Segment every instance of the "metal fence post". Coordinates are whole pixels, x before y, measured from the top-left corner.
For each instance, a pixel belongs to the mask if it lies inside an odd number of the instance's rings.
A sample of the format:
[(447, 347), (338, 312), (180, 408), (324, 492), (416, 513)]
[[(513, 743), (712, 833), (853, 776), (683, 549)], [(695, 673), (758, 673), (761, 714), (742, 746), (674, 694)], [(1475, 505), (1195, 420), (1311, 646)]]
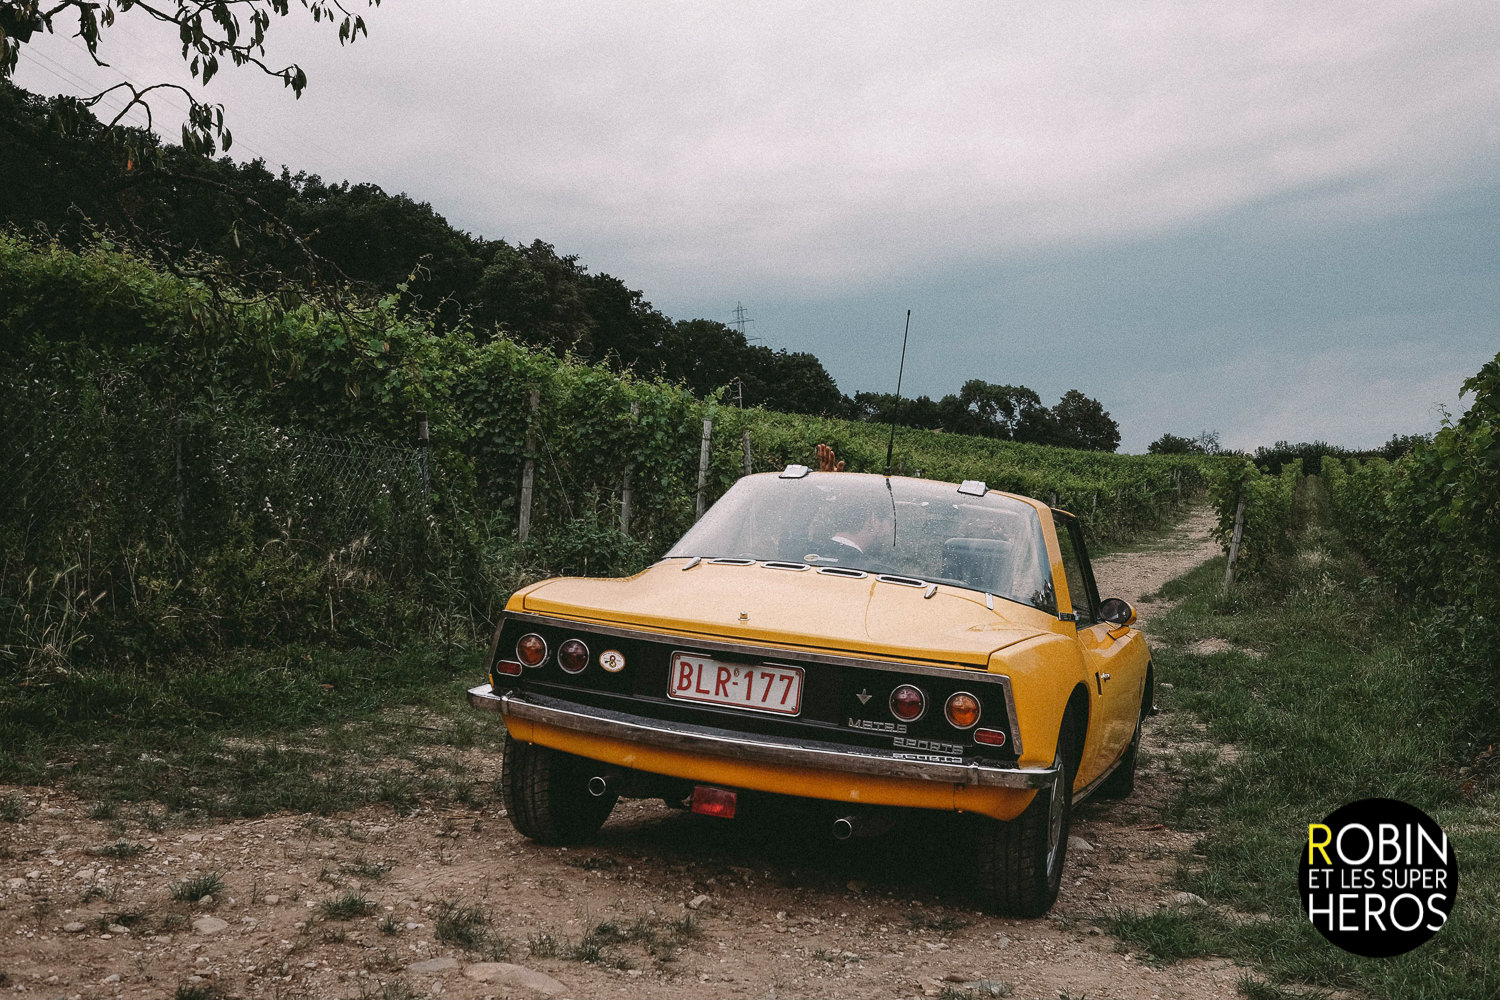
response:
[(700, 454), (695, 511), (695, 519), (701, 519), (705, 510), (707, 478), (711, 452), (711, 440), (712, 418), (704, 418)]
[(418, 417), (418, 464), (422, 487), (422, 493), (424, 504), (430, 501), (430, 449), (428, 416), (426, 412), (419, 412)]
[(182, 451), (183, 422), (180, 416), (173, 421), (173, 432), (172, 439), (175, 463), (175, 469), (177, 490), (176, 505), (176, 517), (179, 531), (183, 529), (185, 520), (187, 500), (184, 465)]
[(535, 423), (540, 401), (540, 389), (534, 389), (530, 392), (528, 417), (518, 525), (518, 541), (524, 544), (528, 537), (530, 528), (534, 481), (535, 451)]
[[(621, 533), (625, 535), (629, 534), (632, 513), (632, 494), (631, 467), (627, 464), (622, 476), (620, 522)], [(631, 402), (630, 407), (631, 418), (638, 418), (640, 409), (639, 402)]]

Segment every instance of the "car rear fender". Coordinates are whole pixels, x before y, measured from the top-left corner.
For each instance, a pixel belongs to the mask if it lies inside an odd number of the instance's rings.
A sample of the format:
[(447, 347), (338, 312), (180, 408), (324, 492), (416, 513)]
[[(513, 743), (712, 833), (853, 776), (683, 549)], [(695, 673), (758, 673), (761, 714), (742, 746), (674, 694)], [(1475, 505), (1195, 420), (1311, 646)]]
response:
[(1050, 766), (1056, 756), (1058, 737), (1064, 712), (1076, 702), (1079, 724), (1077, 731), (1078, 746), (1065, 749), (1074, 754), (1075, 767), (1081, 760), (1090, 720), (1090, 699), (1075, 641), (1063, 635), (1048, 633), (992, 653), (989, 670), (1010, 676), (1021, 747), (1020, 766)]

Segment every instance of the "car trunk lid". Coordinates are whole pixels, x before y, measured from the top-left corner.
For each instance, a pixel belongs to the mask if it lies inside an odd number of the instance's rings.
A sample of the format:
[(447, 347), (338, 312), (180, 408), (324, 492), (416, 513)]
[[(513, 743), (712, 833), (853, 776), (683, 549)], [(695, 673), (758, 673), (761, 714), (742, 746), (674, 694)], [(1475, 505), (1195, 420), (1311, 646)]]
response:
[(627, 579), (564, 578), (542, 583), (524, 593), (523, 606), (529, 612), (693, 636), (735, 639), (781, 647), (823, 650), (984, 667), (993, 652), (1047, 630), (1023, 619), (1049, 615), (996, 599), (994, 611), (987, 607), (984, 594), (941, 585), (929, 600), (926, 587), (800, 570), (704, 562), (687, 569), (689, 561), (673, 558)]

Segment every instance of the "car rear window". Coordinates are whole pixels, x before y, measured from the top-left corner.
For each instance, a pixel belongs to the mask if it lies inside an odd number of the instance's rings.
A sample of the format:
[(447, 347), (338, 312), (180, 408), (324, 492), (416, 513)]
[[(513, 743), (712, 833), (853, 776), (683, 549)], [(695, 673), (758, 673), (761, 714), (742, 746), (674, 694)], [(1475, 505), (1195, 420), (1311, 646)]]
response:
[(668, 553), (667, 557), (738, 558), (833, 567), (906, 577), (979, 591), (1055, 613), (1056, 603), (1042, 527), (1035, 507), (1015, 499), (992, 493), (979, 497), (958, 493), (955, 485), (924, 480), (845, 473), (812, 473), (800, 479), (783, 479), (772, 473), (741, 478)]

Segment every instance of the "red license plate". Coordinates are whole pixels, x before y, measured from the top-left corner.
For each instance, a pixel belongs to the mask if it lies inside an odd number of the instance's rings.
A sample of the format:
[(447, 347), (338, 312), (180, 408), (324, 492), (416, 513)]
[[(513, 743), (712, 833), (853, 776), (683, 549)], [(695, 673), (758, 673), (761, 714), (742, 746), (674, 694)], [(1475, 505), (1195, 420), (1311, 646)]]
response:
[(803, 674), (802, 668), (771, 664), (751, 665), (723, 663), (708, 657), (678, 652), (672, 656), (668, 694), (669, 698), (734, 708), (794, 716), (800, 714)]

